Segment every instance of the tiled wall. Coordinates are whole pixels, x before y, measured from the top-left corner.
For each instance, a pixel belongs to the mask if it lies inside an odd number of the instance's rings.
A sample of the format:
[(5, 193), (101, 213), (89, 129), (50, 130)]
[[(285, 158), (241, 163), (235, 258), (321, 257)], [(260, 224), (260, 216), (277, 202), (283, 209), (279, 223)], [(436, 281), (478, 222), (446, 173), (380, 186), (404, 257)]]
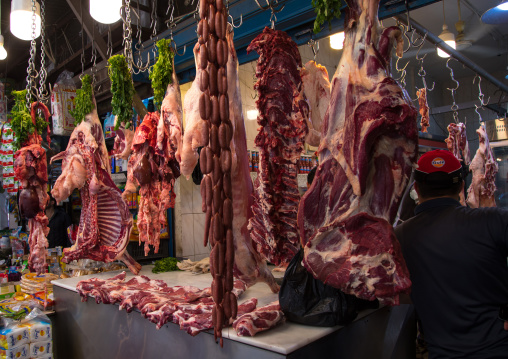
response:
[[(175, 238), (176, 256), (190, 259), (196, 261), (208, 256), (211, 248), (203, 246), (205, 214), (201, 210), (201, 200), (200, 187), (192, 182), (192, 178), (188, 180), (181, 176), (175, 183), (176, 202), (175, 207)], [(254, 140), (258, 131), (258, 125), (256, 120), (247, 120), (247, 111), (256, 109), (256, 93), (253, 88), (256, 81), (254, 77), (256, 62), (240, 65), (239, 70), (240, 87), (242, 98), (243, 115), (245, 120), (247, 146), (249, 150), (255, 149)], [(315, 61), (327, 67), (331, 78), (340, 59), (341, 51), (330, 50), (329, 43), (325, 38)], [(313, 58), (311, 48), (304, 44), (300, 49), (303, 64)], [(182, 100), (190, 87), (191, 83), (181, 84)], [(299, 175), (299, 186), (302, 188), (306, 187), (306, 175)]]

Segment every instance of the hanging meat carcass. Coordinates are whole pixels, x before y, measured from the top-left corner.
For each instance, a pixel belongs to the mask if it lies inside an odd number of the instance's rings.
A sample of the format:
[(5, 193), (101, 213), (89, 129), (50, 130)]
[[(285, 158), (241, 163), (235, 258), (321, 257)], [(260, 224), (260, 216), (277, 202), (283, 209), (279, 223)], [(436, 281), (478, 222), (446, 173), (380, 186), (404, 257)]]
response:
[[(35, 271), (39, 274), (44, 273), (46, 268), (46, 249), (48, 246), (47, 236), (49, 232), (49, 221), (45, 213), (45, 209), (49, 199), (46, 190), (48, 179), (46, 154), (45, 150), (41, 147), (42, 139), (36, 130), (29, 136), (27, 140), (15, 154), (14, 170), (16, 178), (20, 183), (19, 204), (19, 208), (22, 216), (28, 219), (29, 231), (29, 244), (30, 248), (29, 265), (31, 270)], [(36, 122), (36, 110), (42, 110), (45, 120), (49, 122), (50, 113), (46, 106), (38, 101), (31, 104), (31, 117), (35, 126)], [(47, 142), (51, 142), (48, 134)]]
[(251, 237), (262, 256), (275, 265), (287, 265), (298, 250), (297, 210), (300, 197), (298, 190), (297, 174), (298, 174), (297, 162), (303, 150), (305, 139), (308, 133), (307, 121), (309, 112), (309, 107), (302, 90), (302, 82), (299, 69), (302, 65), (299, 51), (296, 44), (286, 33), (266, 27), (263, 32), (254, 39), (248, 47), (247, 51), (257, 51), (260, 56), (257, 63), (256, 74), (258, 80), (255, 85), (260, 99), (256, 102), (259, 112), (258, 123), (261, 127), (255, 141), (260, 153), (260, 170), (255, 182), (255, 192), (252, 217), (249, 222)]
[(420, 122), (421, 128), (421, 132), (425, 133), (429, 131), (427, 130), (430, 125), (429, 120), (429, 109), (427, 99), (427, 90), (424, 86), (424, 88), (418, 89), (416, 93), (418, 98), (419, 108), (419, 112), (421, 116), (421, 120)]
[[(249, 168), (245, 127), (243, 115), (238, 70), (238, 60), (233, 41), (233, 32), (228, 32), (227, 37), (229, 56), (227, 65), (228, 81), (229, 112), (233, 130), (231, 149), (232, 164), (231, 171), (231, 178), (233, 213), (233, 234), (235, 254), (234, 276), (244, 282), (249, 287), (260, 281), (267, 283), (273, 292), (278, 292), (279, 288), (272, 274), (268, 268), (266, 262), (254, 248), (248, 228), (248, 221), (252, 216), (253, 188)], [(203, 202), (203, 211), (206, 211), (206, 202)]]
[[(456, 158), (464, 162), (465, 166), (470, 164), (470, 155), (469, 146), (466, 134), (467, 134), (466, 127), (464, 123), (450, 123), (447, 128), (450, 135), (445, 140), (448, 150), (453, 153)], [(459, 199), (460, 203), (464, 206), (466, 205), (466, 201), (464, 191), (459, 192)]]
[(53, 157), (50, 161), (62, 160), (62, 173), (57, 180), (51, 193), (58, 203), (69, 197), (72, 191), (76, 188), (80, 190), (82, 205), (80, 221), (76, 242), (72, 247), (64, 249), (62, 261), (68, 263), (73, 260), (84, 258), (106, 262), (111, 262), (117, 260), (123, 261), (133, 273), (137, 274), (141, 267), (126, 251), (132, 224), (132, 217), (126, 204), (122, 198), (121, 193), (112, 180), (110, 164), (102, 129), (96, 110), (87, 115), (84, 121), (77, 126), (72, 133), (66, 150)]
[[(154, 246), (154, 252), (158, 253), (161, 226), (167, 223), (165, 214), (166, 210), (174, 205), (174, 196), (173, 187), (175, 178), (179, 176), (178, 167), (173, 153), (172, 157), (161, 156), (157, 154), (157, 130), (160, 120), (160, 116), (158, 112), (147, 113), (141, 125), (136, 128), (132, 146), (133, 150), (128, 163), (127, 181), (123, 195), (124, 201), (130, 194), (138, 192), (136, 188), (140, 187), (140, 199), (138, 212), (137, 225), (139, 233), (139, 244), (144, 243), (145, 256), (150, 252), (150, 246)], [(163, 148), (169, 156), (170, 149), (164, 148), (164, 136), (162, 140)]]
[(485, 128), (484, 124), (480, 124), (480, 128), (476, 131), (479, 137), (479, 147), (474, 157), (469, 166), (469, 168), (472, 173), (472, 181), (467, 193), (467, 203), (471, 208), (488, 207), (496, 207), (495, 197), (494, 196), (496, 189), (495, 178), (499, 168), (493, 154)]
[[(194, 54), (196, 70), (196, 77), (186, 95), (184, 101), (184, 109), (186, 125), (182, 145), (180, 165), (181, 174), (188, 179), (192, 173), (198, 161), (198, 148), (208, 144), (209, 138), (209, 127), (206, 121), (201, 120), (200, 108), (206, 112), (205, 116), (209, 115), (211, 110), (211, 103), (201, 100), (203, 92), (202, 88), (208, 87), (210, 80), (210, 76), (204, 64), (205, 69), (202, 68), (201, 61), (206, 60), (206, 56), (203, 60), (201, 44), (198, 42), (194, 48)], [(214, 73), (216, 77), (216, 68)]]
[(385, 304), (399, 304), (399, 293), (408, 291), (411, 284), (408, 271), (392, 227), (400, 200), (403, 194), (416, 159), (418, 134), (416, 119), (417, 113), (407, 94), (390, 75), (390, 62), (393, 45), (397, 40), (397, 56), (402, 56), (403, 39), (398, 27), (381, 28), (377, 17), (379, 0), (347, 0), (344, 52), (332, 81), (332, 91), (330, 103), (323, 125), (322, 141), (319, 148), (320, 164), (312, 185), (301, 200), (298, 215), (298, 224), (304, 250), (303, 264), (314, 277), (347, 293), (368, 300), (378, 299)]
[(132, 143), (134, 136), (134, 131), (127, 129), (122, 125), (116, 131), (116, 136), (115, 138), (113, 152), (116, 158), (120, 159), (127, 160), (132, 152)]
[(312, 146), (318, 147), (320, 142), (321, 136), (322, 124), (330, 99), (330, 84), (328, 72), (324, 66), (322, 66), (311, 60), (305, 64), (305, 66), (301, 71), (301, 77), (303, 84), (303, 89), (310, 106), (310, 112), (307, 123), (309, 130), (305, 142)]

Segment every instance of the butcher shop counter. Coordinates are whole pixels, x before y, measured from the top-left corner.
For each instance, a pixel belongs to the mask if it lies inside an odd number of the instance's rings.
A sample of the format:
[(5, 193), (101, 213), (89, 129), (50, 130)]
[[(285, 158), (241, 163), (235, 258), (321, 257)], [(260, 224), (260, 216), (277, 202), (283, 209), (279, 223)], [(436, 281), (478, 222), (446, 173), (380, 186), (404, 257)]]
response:
[[(154, 324), (137, 312), (119, 311), (118, 305), (96, 304), (92, 298), (83, 303), (75, 288), (79, 281), (93, 277), (103, 279), (111, 278), (122, 271), (114, 271), (53, 281), (55, 298), (54, 337), (55, 358), (60, 359), (105, 359), (120, 358), (124, 359), (139, 358), (253, 358), (257, 359), (280, 358), (318, 358), (332, 355), (336, 358), (388, 358), (397, 359), (415, 357), (415, 320), (412, 306), (406, 305), (361, 311), (355, 321), (346, 326), (338, 326), (326, 328), (306, 326), (288, 322), (252, 337), (238, 337), (232, 327), (223, 329), (223, 348), (214, 341), (213, 330), (203, 332), (194, 337), (181, 330), (177, 324), (169, 323), (157, 330)], [(201, 288), (210, 287), (212, 279), (210, 274), (197, 275), (181, 271), (156, 274), (151, 273), (152, 266), (143, 266), (140, 273), (154, 279), (162, 279), (171, 286), (182, 285), (191, 285)], [(240, 298), (239, 303), (253, 297), (258, 298), (258, 308), (278, 299), (278, 295), (271, 292), (266, 284), (259, 283), (245, 291)], [(283, 274), (275, 272), (276, 277)], [(128, 273), (127, 278), (133, 275)]]

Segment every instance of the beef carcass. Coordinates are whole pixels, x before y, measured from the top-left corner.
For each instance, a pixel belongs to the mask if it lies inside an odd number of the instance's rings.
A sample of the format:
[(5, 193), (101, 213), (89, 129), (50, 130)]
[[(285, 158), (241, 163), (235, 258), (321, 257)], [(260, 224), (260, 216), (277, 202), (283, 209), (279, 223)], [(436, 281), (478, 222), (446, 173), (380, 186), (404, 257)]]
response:
[(430, 124), (429, 121), (429, 109), (427, 99), (427, 89), (425, 88), (420, 88), (422, 89), (418, 89), (416, 93), (418, 98), (419, 108), (419, 112), (421, 116), (421, 120), (420, 123), (421, 127), (421, 131), (425, 133), (428, 132), (428, 128)]
[(132, 152), (132, 143), (134, 136), (134, 131), (127, 129), (122, 125), (116, 131), (116, 136), (115, 138), (113, 152), (116, 158), (120, 159), (127, 160)]
[(477, 131), (476, 131), (479, 137), (479, 147), (474, 157), (469, 166), (469, 168), (473, 175), (471, 184), (467, 192), (467, 203), (471, 208), (488, 207), (496, 207), (496, 204), (494, 195), (496, 190), (495, 179), (499, 167), (494, 157), (484, 125), (482, 123)]
[(301, 71), (301, 77), (303, 85), (304, 94), (308, 101), (310, 106), (310, 112), (307, 123), (309, 131), (305, 141), (312, 146), (318, 147), (320, 142), (321, 136), (322, 124), (330, 99), (330, 84), (328, 72), (325, 67), (318, 64), (312, 60), (305, 64)]
[(64, 249), (62, 261), (68, 263), (73, 260), (83, 258), (106, 262), (111, 262), (117, 260), (123, 261), (133, 273), (138, 273), (141, 267), (126, 251), (132, 224), (132, 217), (126, 204), (121, 197), (121, 193), (112, 180), (110, 165), (101, 125), (95, 109), (72, 132), (67, 149), (53, 157), (50, 161), (63, 160), (62, 173), (57, 180), (52, 191), (53, 197), (59, 202), (69, 197), (72, 191), (76, 188), (80, 190), (82, 203), (81, 217), (75, 244), (71, 247)]
[(259, 332), (268, 330), (283, 322), (284, 318), (284, 315), (280, 308), (279, 302), (275, 301), (265, 306), (258, 308), (253, 311), (240, 316), (234, 321), (233, 326), (238, 336), (249, 336), (251, 337), (255, 335)]
[(453, 153), (456, 158), (463, 161), (467, 166), (470, 162), (470, 156), (469, 147), (466, 134), (466, 127), (464, 123), (450, 123), (447, 128), (449, 133), (448, 137), (445, 141), (447, 145), (448, 150)]
[[(232, 164), (231, 173), (232, 198), (233, 202), (233, 234), (235, 254), (234, 276), (244, 282), (249, 287), (260, 281), (265, 282), (275, 294), (280, 289), (265, 261), (254, 248), (248, 228), (248, 221), (252, 216), (253, 188), (249, 170), (245, 127), (243, 115), (238, 70), (238, 60), (233, 41), (233, 32), (228, 32), (227, 39), (229, 52), (228, 63), (228, 84), (229, 110), (233, 131), (231, 147)], [(203, 208), (206, 212), (205, 202)]]
[(403, 42), (400, 29), (396, 27), (381, 29), (377, 17), (379, 0), (347, 0), (344, 52), (332, 81), (332, 92), (330, 104), (324, 121), (322, 139), (319, 149), (320, 163), (312, 185), (301, 199), (298, 215), (298, 224), (304, 250), (304, 266), (315, 277), (327, 284), (340, 289), (344, 292), (368, 300), (378, 299), (385, 304), (398, 304), (399, 293), (408, 291), (411, 284), (408, 271), (392, 226), (400, 200), (403, 194), (416, 159), (418, 135), (416, 119), (417, 113), (407, 94), (390, 75), (390, 61), (394, 40), (397, 40), (397, 55), (402, 56)]
[(193, 171), (198, 161), (199, 156), (197, 151), (199, 147), (205, 146), (209, 140), (209, 128), (207, 122), (201, 120), (200, 110), (200, 106), (205, 107), (206, 114), (209, 115), (211, 110), (211, 103), (203, 101), (203, 105), (200, 105), (201, 97), (204, 91), (201, 89), (204, 85), (200, 83), (209, 83), (209, 75), (207, 70), (201, 68), (201, 52), (199, 41), (194, 48), (194, 53), (196, 69), (196, 77), (186, 95), (184, 99), (184, 109), (186, 125), (183, 137), (180, 165), (180, 170), (183, 175), (189, 178)]
[[(31, 270), (35, 271), (39, 274), (44, 273), (46, 268), (46, 249), (48, 246), (47, 236), (49, 232), (49, 220), (45, 214), (45, 210), (49, 197), (46, 192), (47, 181), (48, 183), (46, 152), (41, 146), (42, 140), (41, 136), (35, 130), (22, 145), (22, 147), (14, 154), (14, 170), (16, 179), (20, 182), (19, 207), (22, 216), (28, 219), (29, 231), (29, 244), (30, 248), (29, 265)], [(42, 110), (45, 120), (49, 121), (50, 113), (46, 106), (38, 101), (31, 104), (31, 116), (34, 126), (36, 122), (36, 109)], [(50, 143), (49, 134), (47, 142)]]
[(127, 172), (127, 181), (123, 195), (124, 201), (129, 194), (136, 193), (138, 186), (140, 197), (137, 225), (139, 233), (139, 244), (144, 243), (145, 256), (150, 252), (150, 246), (154, 246), (154, 252), (157, 253), (159, 248), (160, 232), (162, 225), (167, 223), (165, 214), (167, 209), (173, 206), (175, 196), (173, 190), (174, 181), (179, 175), (178, 167), (174, 156), (169, 149), (163, 147), (162, 156), (157, 153), (157, 130), (160, 120), (160, 116), (158, 112), (147, 113), (140, 125), (136, 129), (132, 146), (133, 151), (129, 160)]
[(256, 51), (260, 56), (257, 63), (256, 74), (258, 80), (255, 84), (259, 97), (256, 103), (259, 111), (258, 123), (261, 127), (255, 141), (260, 153), (260, 170), (255, 182), (255, 191), (252, 217), (249, 222), (251, 237), (261, 255), (275, 265), (287, 265), (298, 250), (297, 209), (300, 198), (297, 179), (297, 161), (302, 153), (305, 139), (308, 133), (307, 123), (309, 107), (302, 90), (302, 82), (299, 69), (302, 65), (299, 51), (296, 44), (286, 33), (266, 27), (262, 33), (255, 38), (247, 48), (247, 52)]

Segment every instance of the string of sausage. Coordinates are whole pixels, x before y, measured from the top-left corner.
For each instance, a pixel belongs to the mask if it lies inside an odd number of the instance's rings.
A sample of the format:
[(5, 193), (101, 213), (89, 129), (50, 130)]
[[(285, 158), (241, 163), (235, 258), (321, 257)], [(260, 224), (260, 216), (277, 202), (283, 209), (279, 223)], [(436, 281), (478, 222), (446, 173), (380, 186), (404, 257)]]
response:
[(230, 318), (236, 318), (237, 306), (236, 296), (232, 293), (233, 283), (234, 249), (232, 226), (233, 213), (231, 179), (231, 153), (230, 146), (232, 135), (232, 127), (229, 117), (229, 107), (227, 75), (228, 47), (225, 37), (227, 29), (227, 10), (222, 0), (201, 0), (200, 7), (200, 21), (198, 25), (199, 45), (199, 70), (201, 95), (199, 105), (201, 119), (207, 122), (209, 142), (200, 152), (200, 166), (204, 177), (201, 183), (201, 189), (203, 204), (203, 209), (206, 213), (204, 245), (210, 244), (212, 248), (210, 256), (211, 272), (213, 279), (211, 288), (214, 301), (212, 316), (215, 340), (219, 338), (222, 347), (223, 343), (221, 332), (224, 325), (228, 323)]

